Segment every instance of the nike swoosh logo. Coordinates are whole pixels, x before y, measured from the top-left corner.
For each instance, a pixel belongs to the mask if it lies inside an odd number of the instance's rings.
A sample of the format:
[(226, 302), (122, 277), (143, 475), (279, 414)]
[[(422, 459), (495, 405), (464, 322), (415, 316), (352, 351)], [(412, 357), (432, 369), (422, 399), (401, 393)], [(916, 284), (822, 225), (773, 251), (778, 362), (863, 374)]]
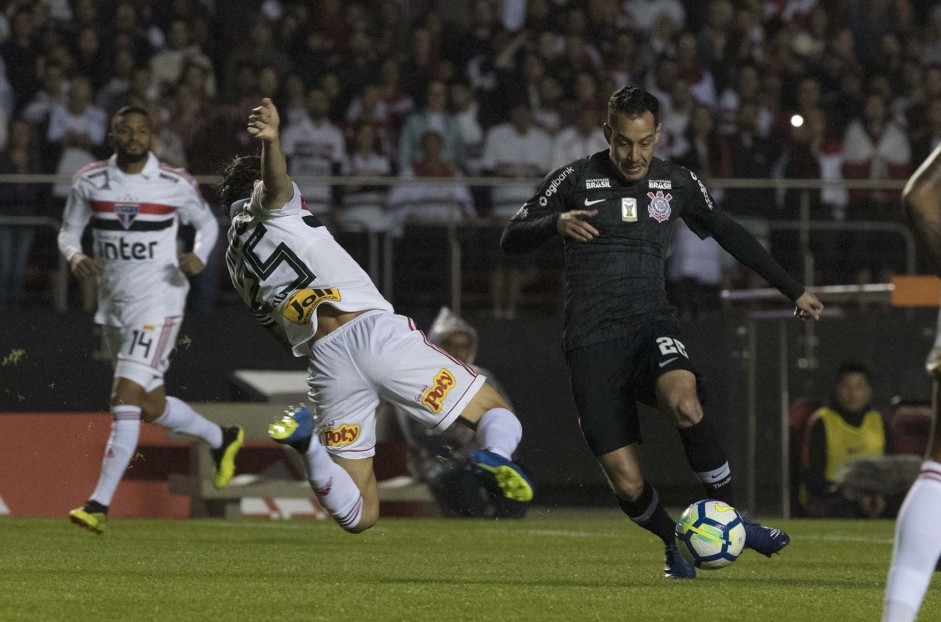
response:
[(603, 202), (607, 199), (601, 199), (589, 201), (586, 197), (584, 204), (587, 207), (602, 202)]
[(669, 364), (678, 359), (678, 357), (673, 357), (671, 358), (659, 363), (659, 367), (662, 368)]
[(733, 507), (726, 505), (717, 503), (716, 505), (715, 503), (715, 510), (718, 512), (726, 512), (734, 509)]

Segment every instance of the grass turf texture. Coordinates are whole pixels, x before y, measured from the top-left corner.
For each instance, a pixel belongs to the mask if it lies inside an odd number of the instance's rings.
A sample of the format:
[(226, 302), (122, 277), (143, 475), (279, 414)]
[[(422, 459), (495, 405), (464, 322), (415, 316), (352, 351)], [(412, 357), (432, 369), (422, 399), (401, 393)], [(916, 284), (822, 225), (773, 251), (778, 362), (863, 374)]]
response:
[[(672, 581), (662, 578), (662, 547), (654, 537), (621, 518), (555, 518), (556, 512), (543, 510), (522, 521), (483, 521), (385, 518), (370, 532), (352, 537), (328, 521), (110, 520), (102, 537), (72, 526), (67, 519), (0, 518), (0, 618), (3, 622), (76, 620), (91, 621), (185, 621), (402, 620), (610, 620), (807, 621), (878, 620), (895, 523), (887, 521), (768, 521), (789, 531), (793, 544), (770, 560), (748, 550), (730, 568), (700, 572), (696, 581)], [(941, 620), (941, 595), (930, 588), (919, 621)]]

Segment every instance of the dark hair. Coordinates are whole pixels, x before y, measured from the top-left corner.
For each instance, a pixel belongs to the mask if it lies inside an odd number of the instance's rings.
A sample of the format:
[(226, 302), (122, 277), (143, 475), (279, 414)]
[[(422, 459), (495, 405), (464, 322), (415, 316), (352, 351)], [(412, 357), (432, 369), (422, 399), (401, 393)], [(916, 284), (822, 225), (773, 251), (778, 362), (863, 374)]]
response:
[(838, 383), (847, 375), (857, 373), (863, 375), (870, 384), (872, 380), (869, 368), (861, 362), (855, 361), (847, 361), (840, 365), (837, 371), (836, 378), (836, 383)]
[(150, 116), (148, 111), (144, 107), (133, 105), (127, 105), (129, 106), (124, 106), (117, 110), (112, 117), (112, 123), (119, 118), (132, 114), (138, 114), (144, 116), (150, 121)]
[(608, 123), (613, 126), (617, 115), (622, 114), (632, 118), (642, 117), (646, 112), (652, 113), (655, 127), (660, 124), (659, 117), (660, 108), (658, 99), (652, 94), (644, 90), (630, 85), (617, 89), (610, 97), (608, 101)]
[(237, 200), (250, 197), (254, 186), (254, 182), (261, 177), (261, 157), (256, 155), (235, 157), (222, 171), (222, 180), (215, 186), (220, 198), (222, 212), (227, 215), (230, 205)]

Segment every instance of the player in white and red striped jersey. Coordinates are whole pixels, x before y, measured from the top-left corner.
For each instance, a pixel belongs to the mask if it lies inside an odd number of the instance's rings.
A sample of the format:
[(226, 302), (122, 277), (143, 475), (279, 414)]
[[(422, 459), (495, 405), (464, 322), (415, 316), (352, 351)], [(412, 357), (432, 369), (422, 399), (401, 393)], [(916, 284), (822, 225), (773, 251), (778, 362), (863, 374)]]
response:
[(268, 429), (273, 439), (293, 446), (304, 455), (309, 482), (322, 505), (343, 529), (355, 534), (374, 526), (379, 516), (377, 485), (372, 466), (376, 440), (376, 410), (382, 400), (392, 403), (427, 429), (440, 432), (458, 421), (475, 430), (481, 450), (470, 452), (470, 460), (483, 477), (491, 478), (508, 498), (527, 502), (533, 497), (530, 481), (511, 458), (523, 434), (521, 425), (504, 400), (477, 371), (430, 343), (408, 317), (397, 315), (366, 274), (306, 208), (298, 188), (287, 174), (286, 160), (279, 141), (279, 113), (268, 98), (249, 117), (248, 132), (262, 143), (261, 157), (238, 158), (228, 166), (221, 186), (223, 203), (231, 218), (226, 259), (233, 283), (258, 320), (296, 355), (308, 357), (310, 407), (297, 407)]
[[(110, 159), (90, 164), (77, 172), (65, 208), (57, 244), (77, 278), (97, 278), (98, 304), (95, 321), (102, 326), (103, 340), (115, 367), (110, 401), (113, 423), (97, 487), (83, 507), (70, 511), (71, 521), (100, 534), (115, 490), (137, 447), (141, 419), (206, 441), (212, 448), (216, 464), (215, 485), (221, 489), (234, 475), (234, 460), (245, 434), (239, 427), (223, 428), (199, 415), (181, 400), (166, 396), (163, 380), (183, 317), (189, 277), (202, 272), (218, 236), (218, 224), (190, 174), (162, 163), (151, 153), (152, 131), (149, 115), (143, 108), (124, 107), (113, 116), (108, 137), (115, 151)], [(176, 246), (179, 222), (192, 224), (197, 232), (193, 251), (180, 254)], [(89, 223), (93, 233), (93, 258), (82, 252), (81, 237)]]

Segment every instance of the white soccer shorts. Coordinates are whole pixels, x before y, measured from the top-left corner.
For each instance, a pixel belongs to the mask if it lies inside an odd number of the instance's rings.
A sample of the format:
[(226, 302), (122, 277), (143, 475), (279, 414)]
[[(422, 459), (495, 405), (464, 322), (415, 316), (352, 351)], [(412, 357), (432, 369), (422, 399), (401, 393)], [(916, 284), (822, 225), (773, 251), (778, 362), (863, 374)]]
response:
[(169, 366), (169, 357), (176, 343), (183, 316), (179, 315), (167, 317), (147, 323), (132, 324), (125, 327), (102, 325), (103, 344), (115, 368), (115, 377), (125, 378), (138, 384), (150, 392), (163, 384), (164, 375)]
[(324, 445), (332, 455), (350, 459), (368, 458), (375, 454), (376, 434), (376, 411), (381, 401), (387, 401), (400, 408), (425, 427), (435, 431), (444, 431), (455, 421), (486, 381), (485, 377), (430, 343), (424, 333), (418, 330), (410, 318), (382, 311), (371, 311), (358, 317), (317, 341), (312, 348), (309, 366), (309, 398), (313, 406), (314, 431), (320, 434)]

